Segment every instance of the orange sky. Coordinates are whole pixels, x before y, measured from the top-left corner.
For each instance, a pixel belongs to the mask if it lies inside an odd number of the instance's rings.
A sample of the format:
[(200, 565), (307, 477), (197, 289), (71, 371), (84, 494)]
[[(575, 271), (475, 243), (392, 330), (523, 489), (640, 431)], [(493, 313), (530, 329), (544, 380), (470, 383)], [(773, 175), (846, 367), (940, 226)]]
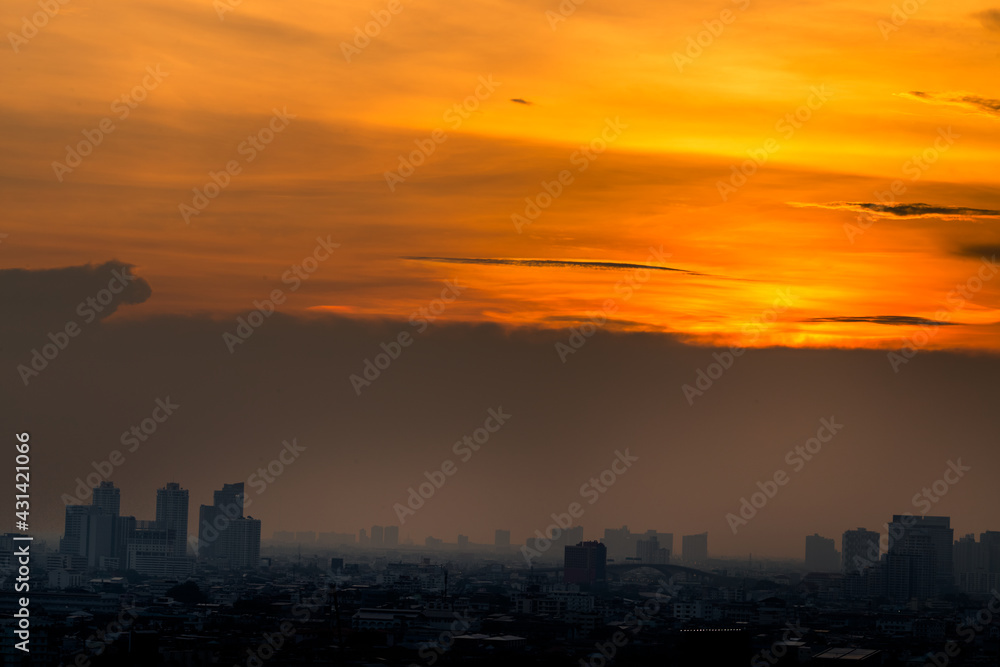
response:
[[(413, 3), (363, 2), (336, 3), (244, 1), (219, 15), (221, 3), (69, 0), (33, 37), (9, 41), (2, 57), (3, 215), (0, 267), (46, 268), (118, 259), (132, 264), (154, 289), (150, 301), (121, 313), (126, 318), (166, 312), (232, 313), (282, 287), (282, 272), (312, 253), (319, 235), (341, 245), (282, 307), (293, 314), (327, 309), (366, 317), (405, 317), (434, 301), (449, 278), (468, 286), (442, 319), (548, 326), (579, 324), (611, 298), (616, 305), (612, 327), (670, 332), (703, 344), (894, 347), (921, 330), (915, 317), (944, 322), (925, 346), (1000, 350), (1000, 280), (984, 260), (1000, 249), (998, 195), (1000, 13), (985, 2), (925, 3), (884, 37), (878, 21), (891, 21), (892, 2), (584, 2), (551, 28), (558, 2)], [(187, 222), (179, 208), (232, 160), (239, 168), (227, 188)], [(563, 192), (528, 225), (518, 230), (511, 219), (565, 170)], [(295, 116), (251, 161), (244, 140), (268, 126), (276, 108)], [(52, 168), (87, 131), (102, 139), (71, 173)], [(39, 11), (36, 3), (11, 0), (0, 11), (5, 33), (21, 33), (22, 19)], [(435, 147), (409, 177), (388, 187), (386, 173), (420, 145)], [(392, 19), (347, 60), (344, 48), (374, 13)], [(734, 191), (719, 195), (734, 166), (765, 152), (768, 158)], [(898, 180), (892, 202), (927, 204), (925, 209), (846, 207), (842, 202), (871, 205)], [(784, 293), (793, 297), (759, 336), (744, 333)], [(672, 270), (645, 273), (607, 263), (652, 264), (650, 248), (662, 249)], [(414, 258), (557, 260), (574, 264), (440, 262)], [(608, 147), (589, 160), (581, 150), (603, 135)], [(126, 118), (120, 99), (145, 81)], [(697, 55), (678, 67), (677, 53)], [(700, 56), (688, 40), (702, 40)], [(104, 118), (114, 131), (98, 132)]]

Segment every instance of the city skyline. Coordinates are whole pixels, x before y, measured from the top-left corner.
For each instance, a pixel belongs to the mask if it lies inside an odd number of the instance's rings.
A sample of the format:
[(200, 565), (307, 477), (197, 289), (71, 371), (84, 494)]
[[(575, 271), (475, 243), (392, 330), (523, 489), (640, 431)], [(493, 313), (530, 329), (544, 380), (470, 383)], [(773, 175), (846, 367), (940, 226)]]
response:
[[(912, 525), (944, 526), (948, 531), (943, 543), (949, 553), (963, 543), (977, 545), (975, 532), (964, 533), (959, 540), (950, 526), (950, 517), (903, 514), (894, 516), (882, 524), (883, 531), (858, 527), (844, 530), (839, 541), (818, 534), (806, 535), (804, 563), (807, 570), (855, 572), (871, 566), (905, 541), (907, 529)], [(504, 552), (519, 551), (526, 555), (543, 538), (529, 534), (523, 543), (511, 542), (509, 530), (495, 528), (493, 542), (478, 542), (458, 532), (454, 543), (446, 537), (425, 535), (423, 544), (407, 536), (400, 542), (399, 526), (374, 526), (353, 532), (273, 529), (268, 542), (281, 545), (295, 544), (320, 549), (350, 548), (391, 550), (401, 547), (457, 546), (502, 547)], [(650, 529), (643, 532), (631, 532), (626, 524), (618, 528), (603, 528), (603, 536), (589, 540), (606, 547), (608, 561), (653, 563), (676, 561), (707, 564), (708, 560), (739, 559), (739, 554), (709, 555), (709, 532), (679, 536), (678, 542), (689, 547), (674, 550), (674, 534)], [(211, 525), (214, 514), (206, 515), (206, 509), (238, 507), (238, 519), (243, 519), (244, 484), (223, 484), (223, 489), (214, 491), (213, 506), (202, 505), (198, 513), (197, 533), (187, 533), (188, 491), (174, 481), (157, 490), (156, 523), (162, 528), (175, 528), (185, 539), (176, 541), (175, 555), (200, 557), (199, 539), (206, 525)], [(83, 509), (91, 507), (116, 517), (120, 515), (121, 491), (111, 482), (104, 481), (94, 490), (91, 505), (67, 505), (65, 524), (60, 543), (80, 533), (75, 519)], [(559, 559), (563, 543), (568, 546), (588, 541), (583, 525), (554, 529), (555, 523), (542, 533), (559, 549), (544, 548), (539, 555)], [(991, 539), (1000, 532), (985, 529), (979, 532), (981, 540)], [(231, 510), (223, 513), (236, 519), (237, 514)], [(179, 517), (183, 517), (184, 527), (179, 527)], [(770, 558), (767, 554), (758, 554), (758, 558)]]

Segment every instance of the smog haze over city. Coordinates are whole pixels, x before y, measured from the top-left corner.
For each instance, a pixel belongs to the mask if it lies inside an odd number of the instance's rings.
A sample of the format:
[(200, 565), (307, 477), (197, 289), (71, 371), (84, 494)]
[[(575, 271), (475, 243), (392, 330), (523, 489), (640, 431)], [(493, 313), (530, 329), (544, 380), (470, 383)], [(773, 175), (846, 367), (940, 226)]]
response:
[(337, 2), (12, 0), (4, 5), (0, 250), (0, 352), (8, 460), (8, 524), (0, 533), (0, 661), (4, 664), (402, 664), (822, 664), (841, 659), (883, 664), (997, 664), (1000, 659), (1000, 447), (999, 87), (1000, 9), (989, 0), (864, 2), (531, 0), (462, 4), (400, 0)]

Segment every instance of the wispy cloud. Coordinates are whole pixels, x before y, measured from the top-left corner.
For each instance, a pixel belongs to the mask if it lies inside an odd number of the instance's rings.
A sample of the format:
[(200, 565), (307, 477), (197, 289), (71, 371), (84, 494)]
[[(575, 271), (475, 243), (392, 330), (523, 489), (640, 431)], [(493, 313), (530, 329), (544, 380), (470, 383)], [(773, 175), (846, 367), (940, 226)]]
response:
[(914, 316), (888, 315), (878, 316), (843, 316), (811, 318), (800, 321), (811, 323), (867, 323), (897, 326), (915, 326), (919, 325), (940, 326), (948, 326), (960, 324), (955, 322), (942, 321)]
[(911, 91), (899, 95), (928, 103), (949, 105), (962, 107), (980, 114), (1000, 118), (1000, 100), (982, 97), (962, 92), (951, 92), (937, 93), (918, 91)]
[(790, 206), (809, 208), (820, 208), (832, 210), (845, 210), (871, 213), (879, 217), (888, 218), (921, 218), (932, 217), (956, 220), (965, 220), (977, 217), (1000, 217), (1000, 210), (988, 209), (981, 209), (957, 206), (932, 205), (923, 203), (890, 203), (856, 202), (805, 203), (799, 202), (788, 202)]
[(485, 265), (520, 266), (525, 267), (587, 269), (592, 270), (616, 270), (621, 271), (635, 269), (643, 269), (684, 273), (691, 275), (707, 275), (688, 270), (649, 264), (605, 261), (532, 259), (498, 258), (471, 258), (449, 257), (409, 256), (402, 259), (439, 263), (447, 263)]

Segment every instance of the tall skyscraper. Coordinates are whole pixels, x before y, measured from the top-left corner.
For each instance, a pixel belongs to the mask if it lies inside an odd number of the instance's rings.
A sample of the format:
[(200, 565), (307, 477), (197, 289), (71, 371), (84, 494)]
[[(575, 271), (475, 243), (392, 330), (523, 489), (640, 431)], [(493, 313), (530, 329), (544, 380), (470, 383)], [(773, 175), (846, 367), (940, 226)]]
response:
[[(888, 578), (891, 598), (895, 600), (922, 599), (952, 591), (954, 587), (953, 551), (954, 547), (953, 530), (950, 526), (950, 517), (930, 516), (894, 515), (893, 520), (888, 526), (889, 547)], [(932, 580), (926, 586), (923, 579), (928, 577)]]
[(565, 546), (564, 551), (564, 583), (591, 584), (606, 580), (606, 570), (607, 550), (605, 545), (597, 541), (581, 542), (574, 546)]
[(384, 529), (384, 546), (389, 547), (393, 547), (398, 546), (399, 540), (399, 526), (386, 526)]
[(810, 571), (817, 572), (834, 572), (840, 568), (839, 555), (835, 547), (835, 539), (823, 537), (818, 534), (806, 537), (805, 548), (805, 568)]
[(384, 530), (382, 526), (374, 525), (371, 529), (370, 543), (373, 548), (382, 547), (384, 544)]
[(237, 517), (243, 517), (244, 489), (244, 482), (230, 484), (224, 484), (222, 489), (213, 492), (213, 505), (219, 508), (230, 507), (234, 507), (238, 508)]
[(682, 558), (685, 563), (690, 564), (704, 564), (708, 559), (708, 532), (694, 535), (687, 535), (682, 537)]
[(244, 483), (224, 484), (223, 489), (214, 492), (215, 505), (201, 505), (199, 513), (199, 557), (229, 568), (256, 568), (259, 564), (261, 525), (259, 520), (243, 516)]
[(115, 534), (117, 515), (108, 513), (105, 506), (93, 505), (88, 508), (86, 557), (89, 568), (104, 568), (107, 559), (113, 558), (115, 553)]
[(92, 501), (92, 505), (101, 508), (106, 514), (117, 517), (120, 513), (120, 489), (116, 487), (113, 482), (107, 481), (101, 481), (99, 486), (93, 489)]
[(87, 546), (88, 520), (91, 506), (79, 505), (66, 505), (65, 510), (65, 520), (64, 535), (60, 542), (59, 550), (61, 554), (80, 556), (86, 556)]
[(863, 528), (858, 528), (854, 530), (848, 530), (843, 533), (841, 548), (842, 569), (844, 573), (857, 573), (869, 568), (874, 567), (878, 564), (880, 555), (880, 536), (878, 532), (867, 530)]
[(188, 490), (182, 489), (178, 483), (170, 482), (163, 488), (157, 490), (156, 513), (156, 522), (160, 528), (174, 530), (172, 555), (181, 557), (186, 556), (189, 495)]

